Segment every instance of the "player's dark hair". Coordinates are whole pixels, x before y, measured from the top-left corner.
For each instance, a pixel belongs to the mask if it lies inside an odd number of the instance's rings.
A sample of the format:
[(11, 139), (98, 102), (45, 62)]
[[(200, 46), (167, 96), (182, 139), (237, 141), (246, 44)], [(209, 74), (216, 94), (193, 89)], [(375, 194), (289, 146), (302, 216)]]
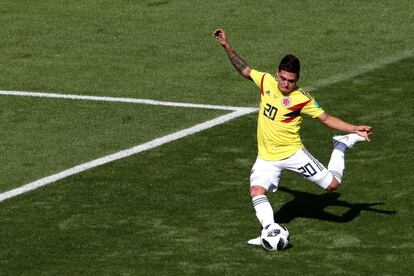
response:
[(300, 70), (300, 62), (298, 58), (292, 54), (287, 54), (286, 56), (281, 59), (278, 69), (280, 72), (281, 70), (293, 73), (297, 73), (299, 76)]

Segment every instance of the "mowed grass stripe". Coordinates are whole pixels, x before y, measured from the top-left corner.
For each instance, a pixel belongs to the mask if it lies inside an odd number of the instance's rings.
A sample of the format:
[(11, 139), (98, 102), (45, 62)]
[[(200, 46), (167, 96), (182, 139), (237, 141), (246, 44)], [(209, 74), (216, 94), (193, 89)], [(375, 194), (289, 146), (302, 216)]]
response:
[(196, 109), (115, 103), (87, 101), (76, 101), (26, 97), (2, 96), (0, 102), (2, 127), (0, 134), (0, 149), (1, 153), (0, 158), (0, 193), (44, 177), (101, 157), (115, 153), (121, 150), (130, 148), (195, 125), (228, 113), (228, 111), (222, 110)]
[(224, 123), (239, 117), (256, 111), (256, 109), (250, 109), (244, 108), (244, 109), (227, 114), (183, 130), (161, 137), (140, 145), (109, 155), (84, 163), (74, 167), (52, 175), (27, 184), (20, 187), (0, 194), (0, 202), (5, 200), (42, 187), (78, 173), (127, 157), (148, 150), (155, 148), (162, 145), (185, 137)]

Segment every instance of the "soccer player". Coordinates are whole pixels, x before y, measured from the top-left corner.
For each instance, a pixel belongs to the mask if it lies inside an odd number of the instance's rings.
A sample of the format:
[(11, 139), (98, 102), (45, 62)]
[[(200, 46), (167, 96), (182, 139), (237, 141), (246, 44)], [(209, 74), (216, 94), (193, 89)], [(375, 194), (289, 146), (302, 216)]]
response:
[[(327, 191), (335, 191), (340, 185), (345, 167), (344, 158), (345, 151), (356, 143), (362, 141), (370, 141), (371, 126), (359, 125), (354, 125), (346, 122), (325, 112), (318, 104), (312, 96), (297, 86), (300, 74), (300, 63), (298, 58), (293, 55), (288, 54), (281, 60), (275, 76), (252, 69), (233, 49), (229, 42), (223, 29), (217, 29), (213, 33), (225, 51), (235, 69), (244, 77), (254, 82), (260, 88), (260, 108), (258, 116), (257, 133), (258, 155), (251, 172), (250, 181), (250, 194), (257, 217), (262, 227), (274, 223), (274, 213), (272, 207), (267, 198), (267, 193), (276, 191), (278, 186), (282, 170), (287, 169), (298, 173)], [(349, 134), (333, 137), (333, 150), (327, 169), (307, 151), (301, 141), (299, 133), (303, 115), (307, 115), (317, 119), (326, 126)], [(260, 236), (247, 242), (250, 244), (260, 245)]]

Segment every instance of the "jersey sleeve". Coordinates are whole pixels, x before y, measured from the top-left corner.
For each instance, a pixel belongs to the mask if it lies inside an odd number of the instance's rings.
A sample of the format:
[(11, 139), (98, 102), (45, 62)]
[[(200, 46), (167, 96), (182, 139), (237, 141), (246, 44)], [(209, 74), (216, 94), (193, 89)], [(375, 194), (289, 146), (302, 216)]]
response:
[(257, 70), (252, 69), (250, 75), (250, 76), (254, 82), (259, 88), (261, 87), (262, 79), (265, 74), (265, 73), (257, 71)]
[(309, 102), (302, 108), (301, 113), (312, 117), (313, 118), (315, 118), (319, 116), (323, 113), (325, 112), (319, 105), (315, 98), (309, 94), (303, 91), (301, 91), (309, 100)]

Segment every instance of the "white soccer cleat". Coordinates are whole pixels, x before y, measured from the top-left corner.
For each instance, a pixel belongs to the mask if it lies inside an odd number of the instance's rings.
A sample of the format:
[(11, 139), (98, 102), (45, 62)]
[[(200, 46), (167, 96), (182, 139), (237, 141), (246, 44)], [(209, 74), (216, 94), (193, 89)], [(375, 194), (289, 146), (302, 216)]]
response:
[(350, 133), (352, 134), (334, 136), (333, 139), (334, 147), (337, 143), (341, 143), (343, 144), (348, 148), (352, 148), (357, 142), (366, 141), (366, 139), (365, 138), (354, 133)]
[(258, 238), (251, 239), (247, 241), (248, 244), (253, 245), (261, 246), (262, 245), (261, 240), (261, 236), (256, 237)]

